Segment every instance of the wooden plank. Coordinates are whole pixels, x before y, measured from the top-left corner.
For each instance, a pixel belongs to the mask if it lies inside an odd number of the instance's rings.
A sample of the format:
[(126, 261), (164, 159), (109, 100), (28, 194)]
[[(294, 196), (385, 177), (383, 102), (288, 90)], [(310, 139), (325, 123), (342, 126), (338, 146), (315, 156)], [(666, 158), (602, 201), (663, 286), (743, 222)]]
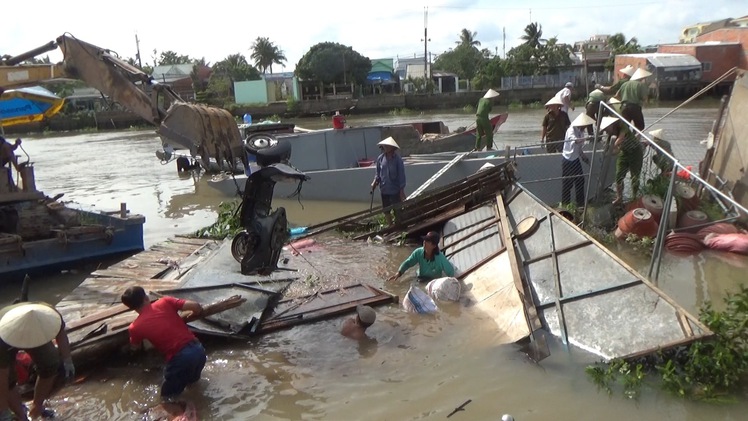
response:
[(512, 275), (515, 281), (515, 285), (524, 303), (525, 311), (531, 331), (534, 331), (542, 328), (542, 323), (539, 317), (526, 282), (519, 270), (519, 261), (511, 234), (511, 230), (505, 207), (503, 201), (503, 194), (499, 193), (496, 197), (496, 207), (501, 227), (501, 234), (508, 253), (511, 266)]

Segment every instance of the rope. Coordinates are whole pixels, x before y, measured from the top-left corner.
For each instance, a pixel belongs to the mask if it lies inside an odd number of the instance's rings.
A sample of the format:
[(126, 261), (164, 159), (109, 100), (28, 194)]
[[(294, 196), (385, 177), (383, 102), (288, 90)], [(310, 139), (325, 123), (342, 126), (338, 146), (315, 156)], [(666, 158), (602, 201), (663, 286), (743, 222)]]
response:
[(683, 107), (703, 94), (707, 91), (712, 88), (737, 71), (738, 67), (734, 67), (712, 82), (682, 103), (658, 119), (646, 126), (642, 132), (649, 130), (653, 126), (676, 111)]

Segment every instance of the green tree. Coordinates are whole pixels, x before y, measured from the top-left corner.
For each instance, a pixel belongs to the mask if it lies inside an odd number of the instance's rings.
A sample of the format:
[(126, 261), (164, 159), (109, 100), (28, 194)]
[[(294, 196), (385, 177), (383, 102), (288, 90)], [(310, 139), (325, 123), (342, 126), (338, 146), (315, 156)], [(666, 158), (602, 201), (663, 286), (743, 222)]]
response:
[(473, 81), (473, 87), (477, 89), (484, 90), (491, 88), (500, 88), (501, 84), (501, 78), (505, 76), (505, 61), (498, 57), (493, 57), (486, 62), (478, 72)]
[(340, 83), (349, 83), (353, 82), (360, 85), (364, 83), (371, 68), (371, 62), (369, 58), (362, 55), (348, 46), (331, 42), (323, 42), (315, 45), (300, 59), (296, 67), (295, 74), (300, 78), (306, 80), (315, 80), (325, 84)]
[(455, 42), (458, 46), (479, 47), (482, 43), (476, 39), (477, 34), (478, 33), (474, 31), (472, 32), (467, 29), (463, 28), (460, 33), (459, 40)]
[[(223, 102), (233, 102), (235, 97), (234, 82), (253, 80), (258, 80), (261, 78), (260, 73), (255, 67), (248, 63), (245, 57), (241, 54), (237, 53), (228, 56), (224, 59), (214, 64), (213, 71), (206, 89), (211, 93), (213, 98)], [(193, 84), (195, 79), (193, 77)]]
[(154, 57), (154, 66), (165, 65), (169, 65), (188, 64), (193, 62), (194, 60), (187, 55), (181, 55), (173, 51), (166, 51), (158, 54), (157, 50), (153, 49)]
[(619, 54), (632, 54), (644, 52), (644, 49), (639, 44), (637, 38), (633, 37), (627, 41), (623, 33), (616, 33), (608, 38), (608, 47), (611, 51), (611, 55), (605, 65), (606, 69), (611, 70), (614, 68), (615, 56)]
[(252, 53), (250, 57), (254, 62), (261, 73), (265, 73), (269, 69), (271, 74), (273, 64), (284, 65), (287, 59), (283, 51), (266, 37), (258, 37), (251, 46)]
[(539, 69), (540, 74), (557, 74), (560, 68), (571, 66), (572, 62), (571, 55), (572, 54), (571, 47), (566, 44), (558, 44), (556, 36), (548, 39), (546, 43), (538, 49), (539, 53)]
[(535, 49), (539, 48), (545, 40), (542, 37), (542, 26), (536, 22), (534, 22), (527, 25), (524, 30), (524, 35), (520, 36), (525, 42), (524, 44), (529, 46)]
[(540, 62), (539, 58), (535, 54), (537, 53), (536, 49), (529, 44), (525, 43), (511, 49), (507, 54), (504, 65), (505, 75), (508, 76), (534, 75), (539, 74)]

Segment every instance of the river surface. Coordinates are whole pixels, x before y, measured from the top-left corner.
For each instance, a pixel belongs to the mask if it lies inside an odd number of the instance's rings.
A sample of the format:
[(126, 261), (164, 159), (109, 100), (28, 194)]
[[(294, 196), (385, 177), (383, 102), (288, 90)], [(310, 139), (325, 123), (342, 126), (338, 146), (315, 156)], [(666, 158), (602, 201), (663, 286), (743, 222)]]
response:
[[(722, 406), (684, 401), (647, 385), (638, 401), (600, 392), (583, 371), (596, 358), (580, 350), (552, 346), (552, 355), (540, 364), (530, 363), (515, 345), (499, 345), (493, 322), (462, 304), (443, 304), (435, 317), (406, 314), (395, 305), (377, 308), (377, 322), (367, 331), (371, 339), (360, 343), (339, 336), (342, 317), (271, 334), (245, 343), (207, 341), (208, 361), (201, 381), (184, 394), (197, 405), (201, 419), (230, 420), (388, 420), (443, 419), (454, 409), (468, 400), (472, 401), (451, 420), (498, 420), (506, 412), (519, 420), (746, 420), (747, 400)], [(23, 146), (35, 164), (38, 188), (50, 196), (59, 193), (73, 206), (106, 210), (118, 209), (121, 202), (146, 217), (145, 240), (146, 248), (176, 234), (187, 234), (213, 222), (220, 202), (225, 199), (198, 180), (178, 177), (174, 164), (160, 165), (153, 152), (161, 145), (151, 129), (113, 132), (31, 135), (24, 138)], [(90, 375), (84, 383), (64, 388), (48, 402), (62, 420), (140, 420), (139, 412), (158, 402), (161, 360), (155, 355), (127, 365), (117, 361)], [(412, 278), (385, 285), (383, 280), (392, 273), (413, 248), (360, 243), (351, 244), (331, 234), (321, 239), (322, 248), (305, 255), (308, 272), (321, 278), (370, 283), (404, 297)], [(691, 257), (665, 256), (659, 286), (693, 314), (706, 299), (717, 303), (745, 277), (746, 258), (704, 253)], [(716, 116), (716, 108), (684, 108), (659, 125), (673, 134), (675, 155), (695, 165), (703, 154), (702, 141)], [(334, 203), (278, 201), (273, 205), (286, 207), (291, 223), (305, 226), (368, 208), (369, 203)], [(497, 137), (497, 144), (520, 145), (539, 141), (543, 110), (513, 110)], [(33, 280), (31, 298), (57, 302), (79, 284), (93, 268), (89, 267)], [(350, 125), (383, 124), (440, 119), (452, 129), (473, 123), (468, 113), (385, 116), (349, 117)], [(614, 250), (635, 268), (645, 273), (649, 263), (646, 255), (621, 246)], [(16, 297), (19, 285), (1, 285), (0, 305)], [(328, 126), (330, 121), (310, 119), (296, 121), (299, 126), (313, 128)], [(665, 108), (647, 108), (644, 115), (649, 123), (670, 110)]]

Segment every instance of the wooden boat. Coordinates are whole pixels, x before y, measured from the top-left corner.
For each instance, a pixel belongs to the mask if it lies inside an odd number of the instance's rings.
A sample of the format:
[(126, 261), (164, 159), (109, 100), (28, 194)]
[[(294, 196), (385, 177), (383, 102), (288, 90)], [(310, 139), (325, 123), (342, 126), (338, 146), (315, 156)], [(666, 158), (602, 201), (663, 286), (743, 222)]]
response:
[(28, 274), (33, 275), (73, 267), (83, 261), (143, 250), (143, 225), (146, 219), (141, 215), (130, 213), (124, 204), (121, 210), (114, 212), (96, 212), (69, 208), (58, 201), (62, 194), (52, 198), (37, 190), (34, 181), (34, 167), (26, 164), (22, 169), (24, 185), (20, 188), (10, 182), (9, 169), (5, 168), (0, 169), (0, 280), (9, 281), (21, 279)]
[[(440, 248), (456, 269), (458, 276), (468, 288), (467, 300), (496, 323), (499, 335), (505, 343), (530, 340), (528, 354), (536, 360), (549, 355), (546, 336), (556, 338), (565, 350), (572, 346), (606, 359), (631, 358), (652, 354), (711, 336), (712, 332), (662, 291), (558, 212), (544, 204), (515, 179), (511, 164), (504, 164), (480, 172), (460, 181), (403, 202), (400, 209), (400, 218), (395, 225), (362, 233), (354, 238), (365, 239), (380, 235), (385, 241), (417, 238), (429, 231), (441, 232)], [(365, 219), (382, 212), (381, 208), (352, 215), (309, 228), (309, 235), (333, 229), (339, 225)]]

